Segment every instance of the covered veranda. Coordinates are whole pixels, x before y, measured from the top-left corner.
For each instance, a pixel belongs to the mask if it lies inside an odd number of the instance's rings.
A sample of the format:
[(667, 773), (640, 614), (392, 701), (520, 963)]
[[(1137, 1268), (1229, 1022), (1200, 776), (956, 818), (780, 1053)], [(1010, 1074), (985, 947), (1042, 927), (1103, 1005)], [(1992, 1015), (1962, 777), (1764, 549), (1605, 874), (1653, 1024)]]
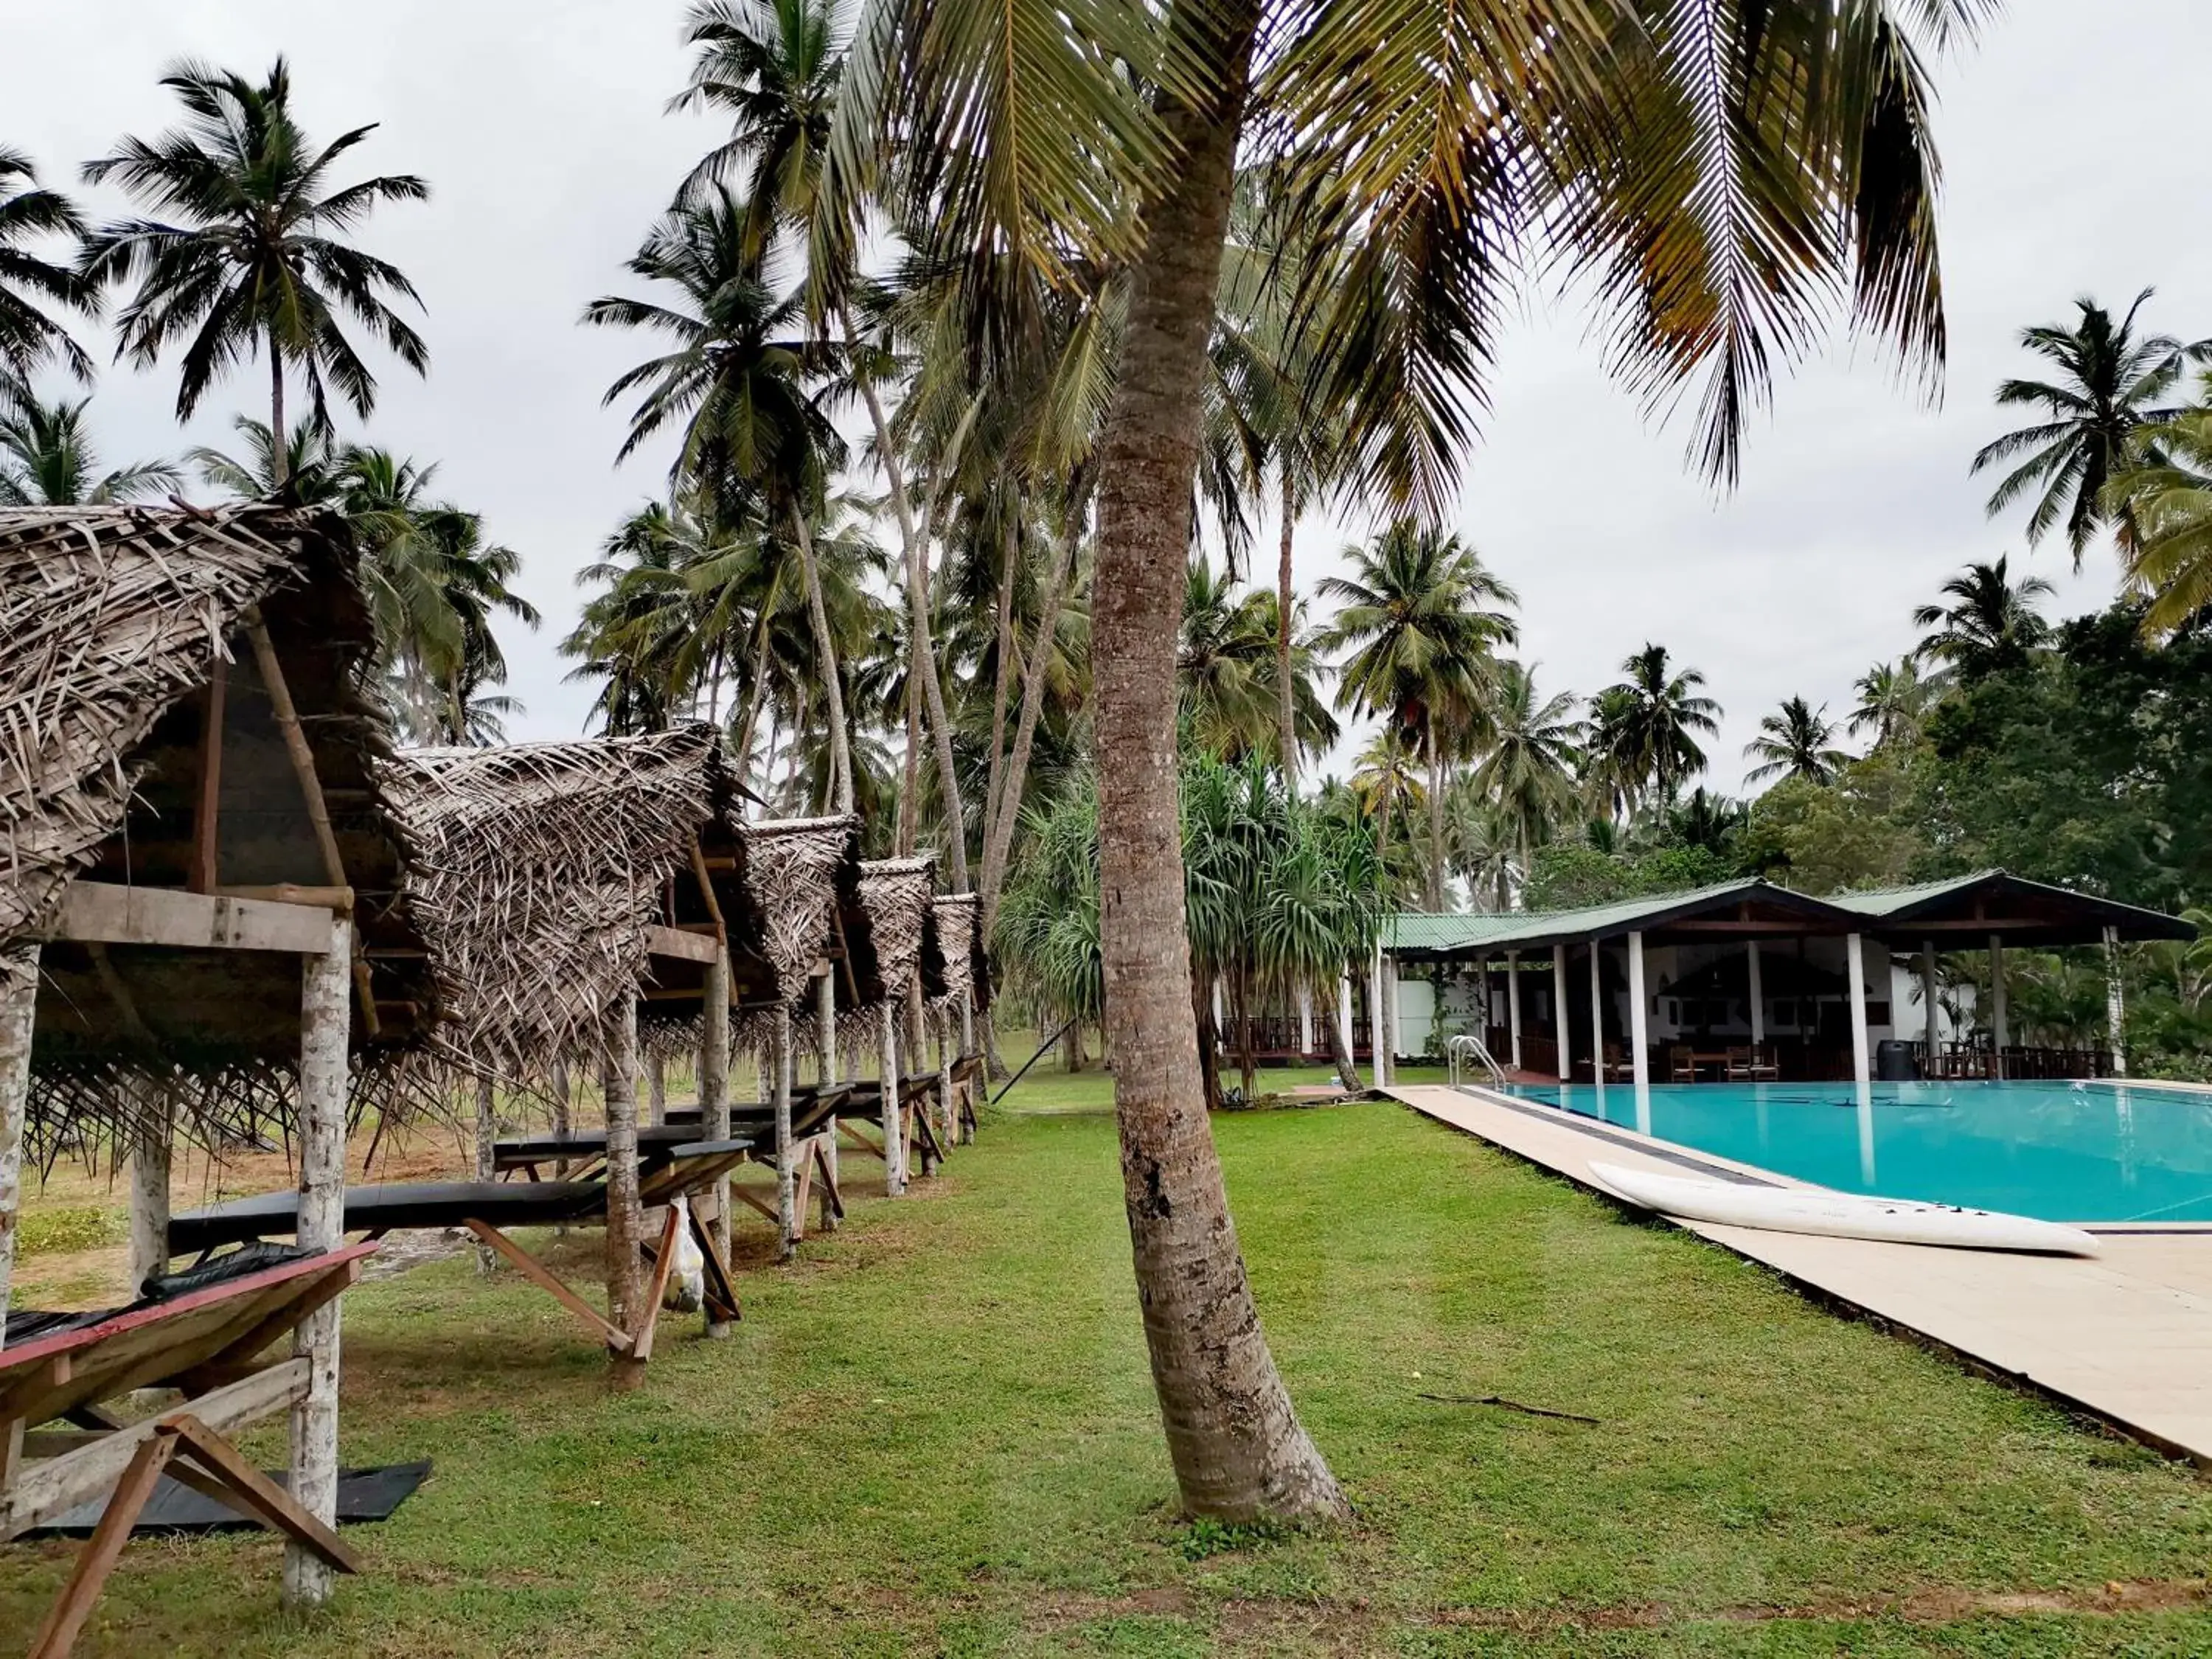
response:
[[(2190, 924), (2171, 916), (1993, 871), (1917, 886), (1815, 897), (1758, 878), (1566, 911), (1395, 915), (1384, 932), (1386, 1018), (1392, 1055), (1441, 1052), (1447, 1033), (1478, 1032), (1503, 1071), (1531, 1080), (1648, 1083), (1758, 1075), (1796, 1081), (1951, 1077), (2090, 1077), (2125, 1075), (2124, 1009), (2116, 955), (2120, 942), (2194, 938)], [(2008, 1012), (2006, 949), (2102, 945), (2111, 967), (2105, 1044), (2064, 1048), (2016, 1042)], [(1957, 980), (1960, 952), (1987, 953), (1974, 983)]]

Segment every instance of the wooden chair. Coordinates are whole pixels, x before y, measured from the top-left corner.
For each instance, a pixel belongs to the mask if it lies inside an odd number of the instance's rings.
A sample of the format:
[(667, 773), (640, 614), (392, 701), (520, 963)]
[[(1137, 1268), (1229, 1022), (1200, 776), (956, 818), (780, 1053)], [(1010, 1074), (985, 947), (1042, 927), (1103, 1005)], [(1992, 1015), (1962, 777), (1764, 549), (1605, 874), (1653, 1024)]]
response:
[(1730, 1046), (1726, 1051), (1725, 1077), (1729, 1081), (1753, 1080), (1774, 1080), (1778, 1079), (1778, 1067), (1763, 1058), (1764, 1051), (1751, 1045)]
[(1694, 1083), (1697, 1079), (1697, 1070), (1692, 1048), (1687, 1044), (1674, 1044), (1668, 1048), (1669, 1082)]
[(1603, 1076), (1607, 1080), (1632, 1080), (1635, 1072), (1634, 1065), (1625, 1054), (1620, 1044), (1613, 1041), (1603, 1043)]
[[(310, 1359), (289, 1355), (257, 1364), (258, 1356), (356, 1281), (372, 1243), (283, 1262), (62, 1328), (0, 1351), (0, 1543), (16, 1537), (109, 1492), (107, 1506), (29, 1649), (33, 1659), (65, 1659), (162, 1474), (202, 1492), (289, 1538), (340, 1572), (358, 1572), (362, 1563), (340, 1538), (244, 1458), (226, 1437), (235, 1430), (295, 1405), (308, 1395)], [(128, 1423), (99, 1403), (160, 1385), (181, 1389), (185, 1402), (140, 1422)]]

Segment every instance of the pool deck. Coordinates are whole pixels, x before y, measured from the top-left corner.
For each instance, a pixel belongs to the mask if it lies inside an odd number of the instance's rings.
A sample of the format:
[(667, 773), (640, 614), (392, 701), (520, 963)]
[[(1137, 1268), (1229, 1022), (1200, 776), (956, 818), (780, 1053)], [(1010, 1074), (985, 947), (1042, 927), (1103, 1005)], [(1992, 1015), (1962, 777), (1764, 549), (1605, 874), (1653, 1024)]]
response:
[[(1917, 1334), (1992, 1371), (2014, 1378), (2165, 1451), (2212, 1468), (2212, 1229), (2096, 1228), (2105, 1253), (2096, 1260), (2027, 1255), (1824, 1237), (1680, 1221), (1678, 1224), (1839, 1303)], [(1751, 1172), (1772, 1185), (1804, 1184), (1545, 1108), (1467, 1089), (1419, 1085), (1383, 1091), (1421, 1113), (1587, 1186), (1591, 1158), (1665, 1174)]]

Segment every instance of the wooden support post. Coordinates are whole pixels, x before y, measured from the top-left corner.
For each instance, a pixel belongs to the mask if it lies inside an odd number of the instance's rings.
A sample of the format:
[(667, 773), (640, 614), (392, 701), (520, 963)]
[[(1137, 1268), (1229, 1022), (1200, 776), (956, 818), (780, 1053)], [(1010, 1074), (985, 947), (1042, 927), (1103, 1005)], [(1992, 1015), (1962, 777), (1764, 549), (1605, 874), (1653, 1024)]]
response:
[[(303, 958), (299, 1106), (301, 1150), (295, 1242), (302, 1247), (327, 1251), (343, 1243), (352, 926), (349, 918), (331, 916), (325, 953)], [(340, 1364), (340, 1302), (334, 1298), (305, 1317), (295, 1329), (293, 1354), (309, 1361), (308, 1392), (290, 1410), (290, 1492), (301, 1509), (326, 1526), (335, 1524), (338, 1461), (338, 1397)], [(283, 1568), (283, 1602), (293, 1607), (319, 1606), (332, 1594), (332, 1571), (328, 1563), (295, 1542), (286, 1548)]]
[[(487, 1184), (495, 1179), (495, 1144), (497, 1130), (494, 1085), (488, 1077), (479, 1076), (476, 1081), (476, 1179)], [(498, 1258), (493, 1248), (480, 1240), (477, 1251), (478, 1272), (488, 1277), (495, 1270)]]
[[(246, 613), (246, 629), (262, 679), (299, 784), (331, 884), (342, 887), (349, 884), (313, 760), (274, 645), (257, 609)], [(380, 1029), (368, 963), (365, 957), (350, 958), (350, 968), (364, 1028), (373, 1036)]]
[(962, 1028), (961, 1045), (963, 1057), (978, 1054), (975, 1032), (975, 1011), (974, 992), (971, 988), (963, 993), (960, 1008)]
[(952, 1082), (952, 1060), (950, 1050), (951, 1018), (949, 1008), (939, 1012), (937, 1043), (938, 1055), (939, 1117), (944, 1127), (944, 1145), (948, 1150), (958, 1142), (959, 1127)]
[[(817, 1025), (820, 1045), (817, 1083), (825, 1088), (840, 1080), (836, 1047), (836, 976), (834, 970), (817, 980)], [(823, 1143), (828, 1148), (828, 1170), (834, 1182), (837, 1170), (837, 1155), (835, 1133), (827, 1136)], [(835, 1222), (825, 1215), (823, 1231), (834, 1231)]]
[(0, 1343), (4, 1343), (4, 1326), (14, 1262), (19, 1209), (21, 1152), (28, 1099), (40, 951), (38, 945), (29, 944), (0, 951)]
[(773, 1113), (777, 1191), (777, 1213), (781, 1255), (787, 1261), (794, 1254), (799, 1231), (791, 1109), (793, 1065), (791, 1018), (788, 1005), (780, 1000), (776, 1006), (770, 1062), (773, 1067)]
[(213, 664), (210, 680), (203, 696), (203, 719), (195, 814), (187, 873), (187, 886), (192, 892), (214, 894), (219, 883), (219, 839), (220, 786), (228, 662), (218, 654)]
[[(708, 969), (705, 985), (698, 1088), (702, 1135), (710, 1139), (727, 1139), (731, 1126), (729, 1082), (731, 1030), (729, 1000), (730, 964), (726, 944)], [(731, 1237), (731, 1206), (730, 1176), (726, 1173), (716, 1177), (710, 1190), (711, 1216), (705, 1219), (720, 1261), (728, 1261)], [(710, 1304), (706, 1319), (708, 1336), (725, 1339), (731, 1330), (728, 1322), (716, 1319)]]
[(1938, 1075), (1941, 1055), (1940, 1007), (1936, 951), (1933, 940), (1923, 940), (1921, 953), (1921, 969), (1923, 1020), (1923, 1042), (1924, 1078), (1934, 1079)]
[[(143, 1439), (110, 1498), (91, 1538), (79, 1553), (70, 1577), (31, 1645), (30, 1659), (66, 1659), (137, 1521), (177, 1448), (178, 1436), (171, 1430)], [(286, 1577), (289, 1579), (289, 1550)]]
[(896, 1016), (892, 1004), (886, 1000), (879, 1013), (881, 1051), (879, 1066), (882, 1131), (884, 1142), (886, 1196), (893, 1198), (902, 1196), (907, 1189), (907, 1175), (900, 1112)]
[(655, 1127), (664, 1127), (667, 1121), (667, 1085), (665, 1056), (657, 1052), (647, 1056), (644, 1068), (647, 1079), (649, 1121)]
[[(612, 1015), (603, 1067), (607, 1198), (605, 1279), (609, 1321), (620, 1329), (631, 1334), (641, 1328), (642, 1216), (640, 1200), (637, 1139), (636, 1062), (637, 1035), (635, 999), (624, 994)], [(641, 1378), (641, 1366), (627, 1352), (614, 1354), (612, 1381), (617, 1389), (634, 1387)]]

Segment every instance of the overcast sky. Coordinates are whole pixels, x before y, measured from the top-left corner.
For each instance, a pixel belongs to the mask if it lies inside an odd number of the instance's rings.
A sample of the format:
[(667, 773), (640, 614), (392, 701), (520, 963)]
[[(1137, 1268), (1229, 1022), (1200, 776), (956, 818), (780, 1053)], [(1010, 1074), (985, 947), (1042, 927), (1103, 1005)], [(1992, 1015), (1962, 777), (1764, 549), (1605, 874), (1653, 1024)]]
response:
[[(1996, 380), (2023, 367), (2014, 340), (2024, 324), (2063, 320), (2085, 291), (2117, 307), (2152, 283), (2151, 325), (2190, 337), (2212, 333), (2212, 222), (2204, 216), (2201, 148), (2187, 137), (2212, 47), (2212, 9), (2199, 0), (2014, 0), (1978, 48), (1942, 66), (1936, 128), (1947, 172), (1941, 220), (1953, 352), (1945, 397), (1930, 409), (1873, 352), (1843, 344), (1786, 382), (1748, 443), (1741, 486), (1719, 495), (1685, 468), (1687, 422), (1656, 428), (1605, 379), (1577, 312), (1534, 305), (1505, 338), (1484, 442), (1469, 467), (1459, 528), (1522, 595), (1524, 650), (1547, 690), (1595, 690), (1648, 639), (1704, 670), (1728, 717), (1712, 754), (1713, 781), (1733, 789), (1759, 716), (1793, 694), (1844, 710), (1858, 673), (1911, 645), (1910, 611), (1965, 562), (2023, 550), (2020, 514), (1990, 522), (1969, 457), (2007, 422), (1989, 400)], [(541, 633), (507, 638), (523, 738), (577, 732), (587, 701), (552, 649), (576, 605), (572, 576), (610, 527), (660, 482), (654, 461), (611, 467), (623, 423), (598, 398), (641, 343), (574, 326), (584, 302), (627, 283), (618, 265), (715, 130), (703, 118), (660, 113), (684, 73), (674, 0), (1, 0), (0, 143), (29, 151), (54, 183), (125, 132), (150, 137), (174, 118), (157, 76), (180, 54), (258, 74), (278, 51), (292, 58), (300, 112), (317, 137), (380, 121), (343, 182), (370, 171), (421, 173), (434, 187), (429, 204), (382, 209), (361, 240), (411, 274), (423, 297), (433, 372), (424, 382), (385, 361), (372, 440), (441, 465), (440, 485), (525, 556), (524, 591), (548, 617)], [(107, 371), (93, 408), (110, 463), (227, 440), (234, 411), (265, 412), (265, 378), (248, 369), (179, 436), (173, 369)], [(2059, 581), (2067, 612), (2103, 603), (2112, 585), (2108, 552), (2071, 580), (2063, 548), (2045, 545), (2033, 568)], [(1297, 536), (1297, 580), (1309, 589), (1359, 526), (1311, 522)], [(94, 212), (121, 211), (119, 198), (93, 191)]]

